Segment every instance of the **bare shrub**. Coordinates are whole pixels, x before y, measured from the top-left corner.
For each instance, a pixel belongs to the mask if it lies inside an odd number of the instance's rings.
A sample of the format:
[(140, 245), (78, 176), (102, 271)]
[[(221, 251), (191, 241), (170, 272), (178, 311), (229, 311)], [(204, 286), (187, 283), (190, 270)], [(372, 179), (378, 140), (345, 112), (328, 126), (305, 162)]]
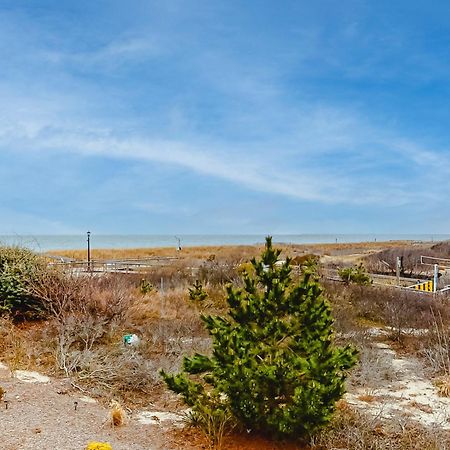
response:
[(238, 271), (238, 266), (241, 261), (237, 261), (230, 259), (226, 260), (206, 260), (200, 267), (197, 274), (198, 278), (205, 283), (208, 283), (212, 285), (223, 285), (234, 281), (239, 278)]
[(159, 382), (158, 372), (160, 365), (153, 359), (147, 358), (143, 349), (126, 346), (121, 342), (120, 334), (107, 335), (111, 330), (111, 324), (106, 323), (102, 326), (94, 320), (82, 323), (73, 322), (69, 320), (58, 329), (57, 359), (59, 367), (90, 391), (91, 395), (108, 397), (112, 394), (131, 399), (135, 393), (149, 393)]
[(131, 401), (135, 394), (149, 394), (154, 387), (159, 383), (158, 371), (159, 367), (154, 361), (147, 358), (138, 350), (116, 344), (114, 347), (110, 345), (104, 346), (97, 346), (91, 350), (78, 350), (72, 349), (65, 354), (67, 365), (72, 370), (70, 374), (77, 382), (81, 382), (85, 388), (89, 389), (91, 395), (110, 398), (111, 394)]
[(398, 291), (394, 290), (384, 308), (384, 323), (390, 327), (391, 331), (391, 337), (400, 342), (405, 334), (415, 329), (421, 329), (430, 321), (430, 306), (433, 301), (431, 298), (413, 291), (400, 290)]
[[(33, 288), (53, 318), (50, 322), (53, 333), (55, 360), (58, 368), (84, 386), (94, 395), (108, 395), (112, 391), (130, 400), (137, 393), (149, 393), (160, 384), (159, 369), (171, 370), (178, 369), (183, 354), (209, 348), (209, 341), (203, 337), (205, 333), (200, 321), (198, 308), (188, 303), (186, 290), (181, 288), (169, 290), (164, 294), (154, 291), (142, 296), (138, 291), (132, 278), (121, 275), (95, 277), (70, 275), (54, 272), (43, 278)], [(141, 339), (141, 344), (135, 348), (122, 345), (123, 333), (136, 333)]]
[[(389, 333), (388, 337), (392, 339), (401, 347), (401, 351), (409, 353), (423, 358), (434, 376), (440, 377), (437, 382), (443, 392), (448, 389), (450, 374), (450, 306), (448, 300), (441, 296), (432, 296), (417, 291), (378, 287), (354, 286), (345, 286), (341, 283), (326, 282), (326, 288), (332, 304), (334, 315), (336, 319), (335, 327), (338, 333), (338, 339), (349, 338), (357, 345), (361, 352), (361, 361), (360, 368), (356, 372), (353, 380), (357, 381), (357, 374), (364, 379), (357, 384), (370, 385), (371, 376), (376, 378), (375, 373), (365, 375), (364, 370), (371, 365), (365, 363), (366, 356), (370, 357), (370, 352), (365, 347), (368, 341), (364, 342), (364, 329), (370, 331), (371, 327), (382, 327)], [(372, 366), (377, 366), (374, 361)]]
[(336, 321), (338, 327), (347, 321), (347, 329), (361, 321), (384, 326), (391, 327), (393, 338), (400, 340), (407, 329), (427, 327), (432, 318), (430, 306), (436, 302), (431, 296), (417, 291), (384, 287), (350, 285), (344, 287), (341, 283), (325, 282), (327, 292), (331, 299)]
[(111, 276), (86, 276), (67, 273), (56, 270), (44, 272), (28, 289), (40, 300), (47, 311), (59, 321), (64, 321), (66, 317), (72, 314), (84, 316), (101, 316), (108, 321), (122, 318), (129, 307), (132, 299), (129, 288), (122, 278)]
[(34, 287), (35, 292), (54, 318), (52, 322), (55, 332), (54, 342), (57, 366), (68, 376), (74, 377), (97, 396), (114, 390), (116, 394), (132, 392), (146, 392), (159, 382), (157, 372), (159, 368), (154, 361), (146, 358), (142, 349), (126, 347), (122, 344), (123, 329), (130, 325), (127, 321), (134, 299), (130, 285), (124, 277), (107, 276), (95, 277), (70, 275), (55, 272), (40, 280)]
[(76, 371), (83, 354), (91, 352), (94, 346), (99, 343), (102, 338), (113, 330), (117, 323), (121, 321), (129, 307), (131, 300), (128, 289), (121, 284), (119, 279), (112, 277), (82, 277), (55, 271), (47, 273), (31, 286), (34, 293), (42, 302), (46, 309), (54, 318), (57, 330), (57, 341), (56, 350), (58, 366), (68, 375)]
[(450, 438), (447, 431), (437, 428), (426, 428), (414, 423), (405, 423), (400, 420), (381, 421), (378, 417), (371, 417), (350, 407), (345, 401), (341, 403), (330, 426), (314, 437), (311, 443), (311, 450), (343, 449), (362, 450), (441, 450), (449, 448)]
[(438, 302), (434, 302), (430, 307), (431, 318), (429, 322), (427, 332), (422, 336), (418, 343), (419, 348), (418, 352), (420, 356), (424, 357), (429, 366), (435, 374), (441, 377), (437, 382), (439, 390), (443, 393), (448, 389), (450, 374), (450, 327), (448, 306)]
[(85, 315), (86, 316), (71, 314), (67, 314), (63, 319), (57, 322), (57, 338), (56, 357), (59, 368), (63, 370), (67, 376), (79, 370), (86, 357), (91, 354), (93, 348), (106, 333), (107, 321), (96, 317)]
[(420, 264), (420, 255), (444, 258), (450, 258), (450, 241), (445, 241), (427, 247), (421, 246), (408, 246), (386, 249), (366, 257), (365, 263), (369, 271), (373, 273), (385, 273), (396, 274), (396, 263), (397, 257), (402, 258), (402, 275), (408, 277), (420, 277), (425, 274), (430, 274), (433, 269), (429, 266)]

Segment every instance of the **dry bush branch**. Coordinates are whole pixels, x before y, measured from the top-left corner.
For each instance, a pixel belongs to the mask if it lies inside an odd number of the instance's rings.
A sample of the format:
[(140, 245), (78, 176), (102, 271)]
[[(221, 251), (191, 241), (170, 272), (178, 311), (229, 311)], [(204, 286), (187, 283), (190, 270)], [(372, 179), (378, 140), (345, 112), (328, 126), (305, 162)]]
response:
[(339, 407), (333, 421), (328, 427), (313, 438), (311, 444), (311, 450), (345, 449), (360, 450), (442, 450), (450, 448), (450, 437), (447, 431), (437, 428), (426, 428), (414, 423), (398, 420), (382, 421), (377, 417), (371, 417), (360, 411), (355, 410), (343, 401)]

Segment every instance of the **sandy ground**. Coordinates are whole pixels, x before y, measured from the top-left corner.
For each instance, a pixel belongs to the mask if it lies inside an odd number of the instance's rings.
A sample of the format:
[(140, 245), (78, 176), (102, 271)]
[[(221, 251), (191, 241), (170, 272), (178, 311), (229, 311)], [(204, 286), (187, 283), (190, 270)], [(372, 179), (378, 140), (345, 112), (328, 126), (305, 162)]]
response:
[[(20, 371), (13, 376), (7, 367), (0, 363), (0, 385), (7, 391), (0, 405), (0, 450), (41, 450), (45, 449), (84, 450), (90, 441), (109, 442), (114, 450), (200, 450), (209, 448), (204, 437), (196, 430), (185, 426), (185, 422), (180, 412), (158, 411), (151, 409), (130, 412), (125, 426), (113, 428), (110, 423), (108, 409), (93, 399), (72, 388), (69, 379), (49, 378), (36, 372)], [(293, 443), (277, 443), (258, 436), (248, 436), (244, 435), (226, 436), (223, 450), (299, 450), (299, 446)]]
[(410, 355), (406, 357), (398, 355), (390, 345), (384, 342), (374, 342), (372, 346), (373, 352), (372, 358), (377, 362), (378, 372), (371, 379), (378, 378), (375, 384), (365, 384), (352, 390), (344, 396), (348, 403), (375, 417), (386, 420), (394, 418), (406, 422), (415, 422), (425, 427), (433, 427), (450, 431), (450, 398), (440, 396), (437, 388), (426, 375), (422, 362), (418, 359)]
[(13, 376), (5, 366), (0, 365), (0, 384), (6, 393), (0, 405), (0, 449), (5, 450), (38, 450), (46, 449), (83, 450), (90, 441), (110, 442), (114, 450), (155, 450), (190, 449), (195, 448), (188, 443), (174, 437), (174, 431), (183, 426), (183, 418), (176, 414), (153, 410), (131, 412), (125, 426), (113, 428), (109, 419), (109, 409), (73, 388), (68, 379), (51, 379), (34, 372), (20, 371)]

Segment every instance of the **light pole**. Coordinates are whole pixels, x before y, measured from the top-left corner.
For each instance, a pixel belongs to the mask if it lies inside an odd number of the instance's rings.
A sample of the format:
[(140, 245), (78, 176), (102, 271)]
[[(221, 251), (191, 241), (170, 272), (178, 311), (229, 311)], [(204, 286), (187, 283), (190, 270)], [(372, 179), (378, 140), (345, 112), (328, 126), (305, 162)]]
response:
[(91, 270), (91, 262), (90, 245), (90, 238), (91, 232), (89, 231), (87, 231), (87, 263), (89, 273)]

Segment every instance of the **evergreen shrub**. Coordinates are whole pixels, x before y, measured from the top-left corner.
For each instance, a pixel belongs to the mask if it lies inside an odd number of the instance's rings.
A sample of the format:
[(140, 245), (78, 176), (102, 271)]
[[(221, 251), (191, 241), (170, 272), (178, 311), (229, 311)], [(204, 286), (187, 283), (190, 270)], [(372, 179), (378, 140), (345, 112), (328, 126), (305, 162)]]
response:
[(40, 303), (30, 292), (29, 286), (46, 270), (46, 263), (42, 257), (28, 249), (14, 246), (2, 246), (0, 249), (0, 312), (7, 312), (16, 315), (37, 315), (41, 313), (42, 309)]
[(343, 268), (338, 271), (339, 276), (344, 282), (348, 284), (353, 283), (361, 285), (369, 285), (373, 283), (370, 277), (362, 263), (361, 262), (358, 266), (352, 267)]
[(216, 415), (226, 416), (229, 412), (235, 421), (244, 428), (281, 437), (307, 437), (330, 421), (337, 400), (341, 398), (345, 390), (344, 384), (348, 370), (356, 363), (356, 351), (350, 346), (338, 347), (333, 344), (333, 322), (330, 307), (312, 270), (304, 270), (299, 282), (292, 282), (290, 260), (277, 264), (281, 250), (273, 249), (271, 238), (267, 237), (265, 250), (259, 260), (252, 259), (253, 274), (245, 273), (243, 277), (243, 288), (227, 287), (227, 300), (229, 308), (227, 317), (203, 315), (202, 319), (214, 342), (211, 356), (197, 354), (184, 358), (183, 371), (177, 374), (161, 373), (170, 389), (182, 395), (186, 404), (191, 407), (193, 418), (201, 422), (205, 410), (215, 411)]

